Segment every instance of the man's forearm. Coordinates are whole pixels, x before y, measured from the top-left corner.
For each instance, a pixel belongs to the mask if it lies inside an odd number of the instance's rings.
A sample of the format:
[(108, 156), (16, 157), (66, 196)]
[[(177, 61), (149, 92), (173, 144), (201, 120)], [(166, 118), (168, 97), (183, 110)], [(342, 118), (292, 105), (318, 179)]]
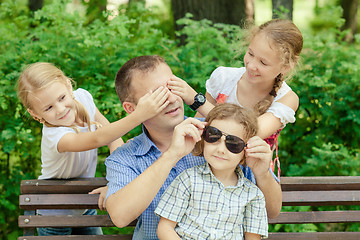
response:
[(176, 162), (172, 155), (165, 153), (141, 174), (126, 186), (110, 196), (108, 198), (106, 202), (106, 207), (114, 224), (120, 228), (126, 226), (143, 213), (153, 200), (167, 178), (169, 173)]
[(274, 178), (270, 172), (266, 172), (268, 173), (262, 177), (257, 178), (255, 175), (257, 185), (263, 193), (265, 197), (267, 214), (269, 218), (276, 218), (279, 214), (281, 210), (282, 204), (282, 193), (280, 185)]

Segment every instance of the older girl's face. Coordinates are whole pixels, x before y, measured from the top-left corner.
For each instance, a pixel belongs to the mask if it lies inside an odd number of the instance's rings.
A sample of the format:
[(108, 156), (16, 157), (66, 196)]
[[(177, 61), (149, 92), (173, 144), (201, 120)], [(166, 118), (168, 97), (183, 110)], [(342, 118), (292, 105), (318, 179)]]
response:
[(271, 86), (274, 82), (274, 80), (280, 73), (285, 74), (287, 70), (283, 66), (279, 53), (270, 43), (270, 41), (264, 32), (259, 34), (255, 35), (249, 46), (247, 51), (244, 57), (244, 61), (246, 69), (246, 72), (244, 76), (246, 80), (252, 83), (264, 85), (265, 84)]
[[(219, 140), (213, 143), (209, 143), (204, 140), (204, 145), (203, 154), (206, 160), (209, 164), (214, 174), (217, 175), (217, 173), (229, 173), (234, 172), (235, 168), (237, 167), (244, 156), (244, 151), (237, 154), (230, 152), (225, 145), (225, 136), (223, 135)], [(245, 140), (244, 138), (245, 134), (243, 126), (234, 120), (232, 119), (226, 119), (222, 120), (213, 120), (209, 126), (215, 127), (227, 135), (233, 135)]]
[(40, 119), (43, 119), (47, 122), (53, 125), (60, 126), (70, 126), (75, 124), (76, 114), (75, 103), (72, 96), (72, 88), (63, 83), (59, 82), (53, 82), (48, 86), (29, 95), (30, 101), (32, 108), (28, 110), (31, 115)]

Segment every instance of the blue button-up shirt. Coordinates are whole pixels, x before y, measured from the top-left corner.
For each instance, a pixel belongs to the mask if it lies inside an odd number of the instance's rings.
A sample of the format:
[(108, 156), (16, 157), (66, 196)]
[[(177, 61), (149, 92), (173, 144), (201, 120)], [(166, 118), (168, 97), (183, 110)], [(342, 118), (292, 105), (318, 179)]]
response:
[[(137, 177), (159, 158), (162, 154), (153, 142), (152, 142), (144, 132), (117, 149), (107, 158), (105, 162), (106, 166), (108, 185), (107, 197), (113, 194), (125, 186)], [(157, 226), (160, 218), (154, 212), (163, 193), (173, 180), (182, 172), (187, 169), (204, 163), (205, 159), (202, 157), (194, 156), (189, 154), (179, 160), (175, 167), (172, 168), (169, 175), (161, 188), (147, 209), (138, 217), (138, 221), (134, 233), (133, 239), (145, 240), (148, 239), (158, 239), (156, 231), (157, 231)], [(255, 183), (254, 175), (249, 167), (246, 167), (242, 169), (246, 178)]]

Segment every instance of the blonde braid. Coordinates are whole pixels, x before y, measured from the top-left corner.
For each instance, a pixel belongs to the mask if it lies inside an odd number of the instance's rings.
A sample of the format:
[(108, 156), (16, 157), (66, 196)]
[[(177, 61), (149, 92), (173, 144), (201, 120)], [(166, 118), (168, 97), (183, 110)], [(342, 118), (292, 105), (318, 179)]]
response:
[(255, 112), (260, 116), (261, 115), (265, 113), (271, 105), (274, 99), (277, 95), (278, 90), (280, 89), (284, 80), (283, 76), (284, 75), (280, 73), (275, 79), (274, 83), (273, 88), (269, 94), (262, 100), (257, 103), (254, 107)]

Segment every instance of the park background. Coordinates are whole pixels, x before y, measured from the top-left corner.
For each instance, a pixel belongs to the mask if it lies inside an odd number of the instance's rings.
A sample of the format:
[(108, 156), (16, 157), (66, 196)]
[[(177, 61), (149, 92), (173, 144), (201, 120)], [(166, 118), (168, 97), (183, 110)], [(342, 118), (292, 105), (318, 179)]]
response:
[[(21, 233), (17, 226), (19, 186), (21, 179), (36, 179), (40, 173), (41, 162), (40, 157), (41, 125), (32, 119), (19, 102), (16, 95), (16, 82), (23, 68), (28, 64), (39, 61), (51, 62), (61, 69), (76, 82), (76, 86), (86, 89), (92, 94), (99, 109), (111, 122), (125, 116), (114, 89), (114, 77), (119, 68), (129, 59), (139, 55), (156, 54), (164, 57), (176, 75), (182, 78), (199, 91), (205, 92), (205, 81), (217, 66), (243, 67), (242, 59), (245, 50), (238, 40), (242, 33), (241, 24), (233, 25), (212, 22), (208, 20), (197, 21), (195, 16), (188, 15), (177, 22), (182, 28), (174, 24), (171, 4), (174, 0), (133, 1), (129, 4), (125, 1), (113, 1), (77, 0), (69, 1), (45, 0), (41, 9), (34, 11), (29, 10), (28, 0), (0, 0), (0, 109), (1, 113), (0, 154), (0, 235), (2, 239), (16, 239)], [(341, 3), (359, 2), (347, 0), (312, 1), (293, 0), (293, 19), (304, 35), (304, 46), (301, 63), (293, 77), (288, 83), (300, 98), (300, 106), (296, 114), (296, 122), (287, 126), (280, 135), (279, 154), (283, 176), (333, 176), (360, 175), (359, 151), (360, 135), (360, 67), (360, 35), (346, 26)], [(360, 224), (312, 224), (294, 225), (277, 224), (269, 231), (320, 231), (325, 228), (337, 231), (357, 231)], [(255, 23), (260, 24), (272, 18), (272, 5), (270, 0), (254, 0)], [(106, 176), (104, 162), (109, 150), (104, 147), (99, 149), (99, 160), (96, 177)], [(141, 129), (138, 127), (124, 137), (124, 141), (140, 133)], [(274, 12), (280, 17), (287, 17), (289, 13), (283, 7)], [(108, 11), (98, 11), (104, 3), (108, 2)], [(120, 229), (112, 228), (104, 232), (115, 233)], [(191, 110), (186, 106), (186, 115), (193, 116)], [(352, 22), (359, 26), (356, 17)]]

